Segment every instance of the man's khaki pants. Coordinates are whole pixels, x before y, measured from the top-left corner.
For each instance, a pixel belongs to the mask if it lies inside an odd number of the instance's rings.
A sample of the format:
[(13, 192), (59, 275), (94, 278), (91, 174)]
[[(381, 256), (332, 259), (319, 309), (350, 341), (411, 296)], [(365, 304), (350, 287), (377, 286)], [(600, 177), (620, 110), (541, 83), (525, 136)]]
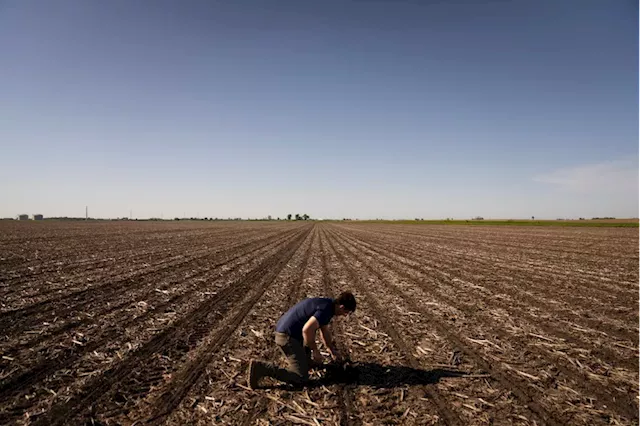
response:
[(303, 384), (308, 381), (309, 377), (310, 355), (309, 349), (304, 347), (302, 342), (291, 337), (287, 334), (275, 332), (275, 342), (278, 346), (286, 358), (288, 365), (287, 369), (280, 368), (271, 363), (261, 363), (262, 371), (261, 377), (271, 377), (283, 382), (298, 385)]

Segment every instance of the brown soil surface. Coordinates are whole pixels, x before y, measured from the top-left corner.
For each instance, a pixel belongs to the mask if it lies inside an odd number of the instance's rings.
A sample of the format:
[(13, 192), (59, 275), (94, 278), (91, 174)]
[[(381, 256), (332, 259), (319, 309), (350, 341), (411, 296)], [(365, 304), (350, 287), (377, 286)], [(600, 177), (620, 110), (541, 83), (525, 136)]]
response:
[[(139, 424), (339, 425), (424, 424), (638, 425), (638, 230), (633, 228), (487, 227), (277, 222), (0, 222), (0, 424)], [(245, 373), (250, 358), (281, 360), (273, 342), (273, 329), (280, 315), (303, 297), (334, 295), (348, 289), (357, 294), (357, 314), (331, 323), (339, 346), (352, 362), (343, 368), (331, 365), (312, 370), (313, 383), (301, 391), (267, 380), (261, 390), (248, 390)]]

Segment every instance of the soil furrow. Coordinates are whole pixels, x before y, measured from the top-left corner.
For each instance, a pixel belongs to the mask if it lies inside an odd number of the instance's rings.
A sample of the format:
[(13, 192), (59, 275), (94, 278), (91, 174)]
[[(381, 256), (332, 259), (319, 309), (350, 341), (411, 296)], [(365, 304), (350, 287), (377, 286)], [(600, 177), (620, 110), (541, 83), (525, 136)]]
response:
[[(354, 415), (354, 395), (352, 386), (344, 384), (339, 384), (339, 391), (340, 394), (339, 403), (340, 426), (352, 426), (362, 424), (358, 417)], [(330, 297), (336, 297), (337, 295), (334, 290), (335, 286), (329, 274), (329, 268), (327, 260), (325, 245), (323, 239), (320, 239), (320, 254), (322, 261), (323, 269), (322, 280), (323, 286)], [(339, 351), (343, 354), (348, 354), (346, 347), (338, 339), (336, 342)], [(344, 334), (344, 329), (339, 324), (331, 328), (336, 328), (340, 334)]]
[[(313, 228), (312, 240), (305, 252), (304, 258), (298, 274), (287, 297), (284, 309), (280, 312), (282, 316), (293, 305), (298, 302), (299, 295), (301, 284), (302, 284), (309, 260), (313, 243), (317, 237), (318, 232), (316, 227)], [(256, 417), (268, 406), (268, 398), (259, 395), (253, 408), (242, 423), (242, 425), (249, 425), (254, 422)]]
[[(494, 278), (495, 273), (491, 272), (491, 279), (483, 278), (482, 283), (483, 287), (490, 290), (493, 296), (498, 295), (509, 297), (512, 302), (510, 309), (514, 309), (518, 305), (518, 313), (524, 312), (531, 320), (536, 321), (544, 328), (547, 324), (546, 320), (542, 322), (537, 316), (526, 314), (526, 308), (533, 307), (539, 312), (546, 313), (557, 320), (560, 313), (582, 327), (595, 327), (595, 330), (626, 340), (637, 345), (637, 331), (625, 330), (614, 324), (601, 320), (587, 318), (583, 315), (578, 315), (569, 309), (561, 307), (557, 301), (553, 301), (539, 295), (532, 293), (530, 286), (525, 286), (524, 282), (531, 282), (522, 278), (516, 282), (511, 276), (499, 275)], [(434, 258), (429, 258), (419, 255), (415, 252), (392, 245), (384, 245), (380, 247), (372, 243), (361, 240), (356, 240), (360, 244), (366, 245), (368, 249), (391, 260), (390, 254), (398, 256), (406, 267), (428, 275), (440, 275), (442, 279), (449, 281), (453, 278), (459, 277), (466, 281), (477, 281), (477, 277), (466, 270), (464, 266), (452, 266), (450, 258), (445, 265), (437, 263)], [(603, 309), (592, 304), (588, 310), (590, 314), (595, 314), (594, 310)], [(574, 339), (565, 333), (562, 337), (566, 339)], [(520, 281), (526, 290), (520, 290), (519, 285)], [(345, 235), (341, 233), (346, 238), (354, 238)], [(607, 347), (601, 349), (606, 352)]]
[[(125, 261), (134, 262), (138, 259), (147, 259), (155, 254), (167, 252), (180, 252), (183, 248), (192, 247), (194, 235), (188, 234), (183, 240), (173, 241), (169, 244), (164, 241), (153, 241), (152, 248), (147, 248), (143, 241), (124, 250), (120, 245), (112, 242), (101, 251), (94, 246), (90, 250), (92, 254), (90, 258), (82, 258), (75, 261), (60, 255), (54, 256), (53, 260), (36, 262), (22, 270), (5, 272), (15, 277), (0, 277), (3, 282), (0, 288), (7, 288), (7, 291), (15, 292), (21, 289), (20, 284), (29, 285), (32, 278), (42, 278), (52, 273), (65, 274), (65, 281), (71, 277), (66, 276), (84, 266), (88, 268), (77, 272), (70, 279), (81, 278), (98, 269), (103, 263), (108, 265), (113, 273), (113, 265), (119, 265)], [(206, 233), (202, 238), (197, 240), (197, 247), (205, 246), (208, 242), (222, 241), (226, 237), (234, 235), (234, 231)], [(261, 231), (257, 230), (250, 233), (258, 236)], [(60, 253), (68, 252), (68, 248), (61, 248)], [(83, 249), (77, 253), (84, 253)], [(50, 284), (56, 284), (55, 280)], [(245, 233), (245, 237), (250, 236)], [(2, 293), (3, 297), (7, 294)]]
[[(283, 254), (292, 254), (310, 231), (303, 229), (298, 235), (234, 285), (230, 285), (226, 290), (208, 299), (182, 318), (172, 324), (116, 366), (89, 383), (80, 394), (67, 401), (53, 406), (50, 411), (38, 418), (35, 424), (49, 425), (66, 423), (73, 413), (73, 418), (87, 416), (89, 421), (115, 409), (120, 413), (122, 409), (117, 407), (132, 397), (148, 390), (157, 385), (166, 371), (171, 371), (184, 355), (193, 349), (192, 345), (201, 340), (251, 287), (254, 282), (273, 275), (274, 268), (285, 267), (280, 260)], [(153, 362), (159, 357), (163, 358), (168, 364)]]
[[(633, 401), (629, 399), (627, 402), (624, 394), (620, 394), (618, 399), (610, 397), (607, 393), (600, 392), (596, 387), (590, 387), (589, 390), (599, 396), (599, 398), (607, 404), (599, 403), (606, 409), (608, 404), (609, 410), (613, 407), (623, 415), (629, 418), (635, 418), (633, 406)], [(408, 300), (413, 305), (412, 309), (423, 314), (425, 311), (415, 304), (414, 299), (406, 295), (393, 283), (389, 288), (393, 290), (401, 297), (405, 300)], [(578, 380), (578, 383), (584, 383), (584, 378), (576, 375), (562, 366), (559, 366), (561, 371), (566, 375)], [(380, 280), (384, 280), (384, 277), (380, 274), (368, 264), (366, 264), (367, 268), (371, 270)], [(459, 310), (462, 309), (454, 300), (450, 299), (445, 302), (451, 306), (457, 306)], [(513, 341), (516, 339), (512, 336), (506, 337), (502, 336), (509, 341)], [(350, 253), (358, 259), (361, 257), (353, 252)], [(530, 347), (529, 351), (536, 351), (537, 347)], [(424, 289), (428, 292), (433, 292), (433, 289)], [(530, 398), (533, 400), (535, 399), (533, 393)], [(476, 353), (476, 354), (481, 360), (482, 356)], [(491, 371), (493, 376), (496, 370)], [(422, 288), (419, 283), (415, 283), (420, 287)], [(344, 246), (347, 251), (350, 250), (345, 246)], [(458, 335), (463, 336), (463, 332)], [(452, 336), (457, 339), (457, 336)], [(543, 392), (543, 389), (538, 391)], [(530, 393), (529, 389), (528, 393)]]
[[(498, 380), (503, 386), (516, 394), (523, 404), (531, 410), (531, 414), (539, 420), (546, 424), (559, 425), (564, 424), (557, 420), (542, 407), (535, 402), (535, 396), (531, 396), (526, 388), (521, 388), (494, 368), (476, 352), (471, 348), (463, 343), (459, 338), (448, 331), (445, 326), (429, 313), (415, 303), (412, 299), (401, 293), (399, 289), (392, 284), (385, 287), (394, 293), (408, 304), (412, 312), (420, 313), (428, 321), (429, 325), (438, 329), (439, 333), (447, 337), (453, 344), (453, 346), (464, 352), (466, 356), (472, 359), (479, 368), (490, 373), (492, 378)], [(357, 274), (352, 271), (353, 278), (359, 281)], [(375, 274), (375, 270), (368, 266), (369, 271)], [(339, 236), (334, 237), (339, 242)]]
[[(527, 349), (527, 353), (533, 358), (529, 364), (534, 364), (536, 359), (548, 359), (557, 370), (555, 381), (563, 382), (563, 376), (581, 384), (584, 389), (591, 395), (595, 396), (595, 405), (602, 409), (616, 410), (628, 418), (632, 418), (635, 411), (635, 402), (628, 392), (633, 390), (618, 392), (613, 396), (611, 390), (603, 391), (600, 382), (594, 379), (598, 377), (594, 374), (586, 372), (582, 369), (568, 361), (563, 357), (534, 345), (528, 345), (518, 336), (507, 334), (503, 331), (504, 327), (493, 327), (493, 333), (503, 340)], [(463, 306), (457, 300), (465, 298), (460, 294), (459, 299), (438, 295), (445, 305), (454, 307), (461, 315), (473, 308), (473, 305)], [(470, 324), (480, 322), (482, 329), (492, 329), (489, 325), (496, 321), (495, 317), (482, 319), (482, 312), (477, 312), (475, 318), (467, 320)], [(433, 287), (427, 288), (410, 277), (405, 277), (418, 288), (422, 289), (428, 294), (432, 295), (436, 293)], [(363, 257), (343, 244), (343, 246), (350, 254), (358, 259)], [(378, 272), (371, 268), (370, 263), (362, 260), (381, 280), (385, 279)], [(403, 277), (402, 270), (389, 266), (396, 273)], [(623, 382), (618, 385), (623, 387)]]
[[(239, 383), (245, 383), (248, 361), (253, 358), (265, 359), (276, 361), (281, 357), (274, 344), (273, 335), (275, 324), (281, 314), (289, 308), (286, 304), (292, 289), (298, 287), (301, 294), (308, 295), (308, 283), (318, 275), (317, 260), (314, 255), (317, 251), (317, 230), (314, 225), (313, 235), (307, 239), (248, 314), (206, 367), (203, 376), (173, 412), (168, 417), (166, 423), (171, 425), (198, 424), (253, 424), (257, 422), (263, 422), (265, 417), (275, 421), (282, 418), (283, 414), (273, 402), (267, 398), (268, 403), (260, 402), (269, 390), (251, 391)], [(291, 393), (283, 390), (284, 397), (292, 397), (299, 393)], [(305, 269), (305, 277), (299, 282), (301, 269)], [(303, 268), (306, 254), (310, 254), (307, 265)]]
[[(87, 342), (83, 345), (74, 345), (69, 349), (65, 349), (56, 353), (48, 353), (42, 361), (21, 374), (5, 377), (0, 385), (0, 403), (5, 404), (5, 399), (12, 399), (33, 384), (45, 378), (53, 372), (63, 367), (69, 367), (79, 358), (102, 347), (106, 343), (119, 338), (124, 334), (124, 330), (146, 320), (155, 313), (162, 312), (170, 306), (176, 306), (198, 289), (192, 288), (186, 292), (174, 295), (166, 301), (156, 304), (153, 299), (146, 298), (146, 304), (153, 306), (143, 313), (129, 319), (120, 315), (113, 319), (113, 323), (120, 324), (116, 328), (108, 326), (109, 320), (103, 330), (99, 331), (95, 327), (84, 330), (75, 330), (75, 334), (81, 334)], [(126, 305), (130, 305), (132, 301), (128, 300), (120, 304), (116, 304), (98, 316), (88, 317), (72, 324), (76, 327), (93, 325), (98, 319), (108, 319), (107, 315), (112, 312), (118, 313)], [(240, 252), (240, 253), (187, 277), (187, 280), (193, 280), (246, 256), (250, 252)], [(178, 280), (159, 286), (160, 292), (151, 292), (152, 296), (160, 297), (164, 288), (169, 288), (177, 284), (184, 284), (185, 280)], [(224, 271), (224, 276), (231, 274), (243, 264), (239, 263)], [(272, 243), (265, 244), (265, 246), (277, 245), (281, 243), (281, 238)], [(19, 359), (18, 355), (7, 352), (13, 359)], [(250, 250), (255, 254), (261, 247), (254, 247)], [(27, 361), (21, 363), (22, 368), (28, 365)], [(47, 337), (54, 338), (58, 333)], [(66, 326), (63, 331), (69, 331)]]
[[(88, 334), (73, 333), (73, 336), (82, 336), (77, 338), (85, 341), (82, 347), (71, 343), (55, 353), (43, 353), (46, 357), (41, 365), (45, 368), (58, 367), (50, 377), (43, 371), (37, 371), (42, 379), (38, 381), (33, 388), (27, 387), (24, 391), (25, 398), (15, 398), (7, 416), (17, 415), (27, 411), (37, 413), (43, 407), (31, 407), (39, 400), (31, 396), (50, 392), (60, 394), (56, 399), (64, 398), (68, 393), (69, 385), (76, 387), (83, 382), (83, 374), (91, 373), (91, 376), (108, 368), (110, 355), (121, 359), (128, 354), (120, 348), (128, 348), (132, 351), (147, 339), (152, 339), (155, 334), (162, 331), (173, 323), (175, 319), (187, 314), (192, 308), (194, 302), (204, 301), (207, 294), (217, 294), (214, 292), (208, 291), (187, 299), (181, 304), (170, 304), (164, 312), (155, 310), (156, 315), (146, 315), (149, 311), (140, 313), (139, 309), (133, 309), (134, 316), (128, 320), (121, 315), (119, 319), (114, 320), (103, 316), (105, 327), (90, 328)], [(239, 264), (242, 268), (230, 268), (221, 275), (214, 275), (211, 282), (197, 280), (192, 284), (195, 288), (206, 284), (208, 290), (219, 290), (226, 291), (234, 281), (234, 276), (239, 278), (274, 252), (278, 250), (279, 244), (256, 259), (249, 257)], [(2, 392), (8, 397), (13, 394), (20, 395), (20, 390), (16, 392)], [(160, 329), (152, 331), (149, 327), (154, 327), (154, 324), (161, 325)], [(15, 381), (17, 387), (24, 388), (23, 382)], [(165, 294), (153, 292), (154, 297)], [(97, 329), (98, 335), (90, 334)], [(16, 377), (13, 373), (7, 377)], [(170, 301), (175, 298), (167, 296)], [(128, 316), (131, 309), (127, 309)], [(137, 311), (140, 315), (136, 316)]]
[[(599, 283), (593, 283), (594, 272), (581, 270), (581, 268), (588, 259), (581, 257), (577, 259), (581, 263), (561, 263), (566, 261), (565, 256), (552, 258), (546, 257), (536, 260), (525, 247), (514, 245), (511, 252), (502, 250), (499, 241), (483, 242), (476, 241), (469, 245), (460, 247), (455, 245), (456, 238), (438, 239), (436, 244), (430, 242), (431, 236), (427, 234), (407, 234), (403, 232), (387, 233), (363, 232), (350, 227), (344, 228), (360, 235), (374, 235), (377, 239), (390, 240), (397, 240), (397, 245), (402, 246), (407, 243), (415, 242), (420, 245), (420, 251), (425, 254), (439, 254), (444, 248), (452, 259), (456, 258), (460, 262), (482, 263), (491, 266), (498, 264), (503, 268), (510, 269), (520, 269), (523, 265), (522, 259), (527, 259), (526, 265), (534, 272), (558, 278), (562, 276), (562, 271), (571, 271), (571, 280), (589, 288), (603, 297), (610, 298), (612, 292), (627, 295), (635, 292), (634, 285), (617, 285), (609, 279), (604, 279), (598, 275)], [(605, 270), (614, 266), (610, 263), (593, 265), (595, 271)], [(631, 283), (637, 282), (637, 274), (633, 275)], [(628, 260), (637, 262), (637, 256)], [(628, 268), (621, 267), (620, 270), (627, 272)], [(547, 253), (538, 249), (540, 254)], [(512, 253), (515, 257), (507, 256)]]
[[(366, 301), (372, 308), (375, 315), (380, 321), (382, 328), (390, 337), (403, 354), (412, 368), (420, 369), (422, 364), (414, 357), (412, 351), (408, 347), (406, 343), (394, 326), (393, 321), (386, 315), (374, 296), (361, 281), (358, 275), (350, 266), (343, 255), (336, 249), (330, 237), (327, 240), (330, 248), (337, 256), (343, 264), (354, 285), (364, 297)], [(445, 422), (450, 425), (460, 425), (465, 424), (457, 414), (449, 409), (450, 404), (440, 395), (433, 389), (426, 385), (420, 387), (423, 392), (427, 395), (428, 399), (432, 400)]]
[[(581, 337), (577, 337), (557, 326), (557, 321), (549, 321), (549, 318), (556, 318), (554, 311), (545, 317), (528, 312), (529, 306), (521, 303), (518, 298), (510, 298), (505, 302), (506, 294), (498, 291), (487, 294), (477, 290), (478, 286), (455, 277), (451, 280), (442, 281), (433, 279), (433, 274), (442, 274), (442, 270), (436, 271), (432, 268), (427, 269), (417, 264), (413, 264), (405, 261), (406, 257), (395, 258), (389, 255), (389, 252), (373, 246), (360, 240), (356, 240), (343, 236), (344, 240), (356, 245), (366, 253), (372, 253), (379, 258), (375, 261), (393, 270), (402, 277), (416, 283), (423, 289), (452, 303), (456, 300), (458, 296), (445, 294), (443, 288), (452, 291), (467, 293), (472, 292), (476, 302), (480, 300), (488, 307), (496, 306), (511, 314), (515, 318), (523, 317), (532, 325), (541, 329), (548, 336), (557, 336), (565, 343), (575, 344), (577, 350), (583, 350), (582, 346), (587, 345), (589, 351), (594, 355), (604, 359), (615, 360), (615, 365), (624, 368), (634, 370), (637, 365), (637, 352), (629, 353), (633, 358), (629, 358), (622, 356), (611, 348), (611, 341), (605, 342), (594, 347), (595, 341)], [(468, 308), (477, 311), (477, 307), (472, 307)], [(626, 349), (618, 346), (618, 351)], [(401, 266), (393, 264), (399, 262)], [(449, 284), (443, 286), (444, 282)]]
[[(193, 272), (185, 272), (186, 267), (179, 269), (172, 270), (170, 274), (163, 276), (163, 281), (153, 284), (154, 289), (150, 289), (146, 286), (141, 286), (129, 291), (123, 301), (119, 302), (113, 300), (103, 307), (99, 306), (85, 311), (92, 313), (68, 324), (63, 323), (55, 328), (49, 327), (40, 330), (37, 334), (38, 338), (24, 340), (17, 346), (6, 348), (0, 347), (5, 354), (12, 357), (16, 355), (15, 351), (26, 347), (32, 349), (35, 345), (43, 343), (52, 338), (77, 327), (91, 325), (112, 313), (119, 311), (131, 303), (131, 300), (138, 300), (143, 299), (146, 304), (154, 306), (145, 313), (145, 315), (165, 308), (167, 304), (178, 303), (185, 297), (189, 296), (194, 290), (181, 294), (175, 294), (168, 300), (159, 305), (155, 304), (157, 299), (161, 298), (166, 291), (173, 290), (173, 285), (189, 280), (195, 280), (218, 268), (222, 268), (251, 253), (258, 252), (273, 245), (278, 245), (290, 236), (287, 234), (265, 242), (261, 240), (235, 250), (224, 250), (215, 254), (215, 263), (209, 265), (207, 261), (203, 263), (208, 266), (197, 269)], [(229, 272), (242, 264), (237, 264), (224, 272)], [(77, 316), (83, 311), (78, 310), (73, 314)], [(59, 320), (56, 324), (63, 321)]]
[[(67, 315), (71, 315), (80, 310), (85, 309), (90, 305), (98, 300), (107, 300), (130, 287), (135, 288), (141, 284), (139, 280), (144, 279), (151, 285), (153, 277), (179, 267), (185, 267), (191, 264), (225, 252), (229, 252), (251, 246), (255, 241), (251, 241), (231, 246), (225, 249), (207, 249), (187, 257), (163, 263), (150, 270), (141, 271), (128, 274), (123, 277), (109, 279), (97, 285), (46, 300), (16, 311), (11, 311), (0, 314), (0, 329), (4, 329), (7, 337), (22, 332), (26, 329), (45, 322), (52, 322), (54, 318), (58, 319)], [(268, 241), (271, 237), (261, 237), (259, 241)]]
[[(205, 368), (211, 361), (222, 345), (227, 341), (231, 334), (238, 326), (253, 307), (287, 264), (309, 235), (309, 230), (302, 239), (297, 240), (295, 245), (291, 246), (279, 255), (272, 269), (255, 280), (256, 289), (242, 304), (229, 323), (224, 326), (211, 340), (195, 359), (187, 363), (186, 367), (179, 371), (165, 387), (164, 391), (153, 403), (149, 416), (153, 420), (145, 422), (152, 424), (161, 424), (165, 419), (179, 404), (191, 388), (200, 378)], [(310, 252), (310, 245), (305, 254), (298, 278), (293, 288), (296, 292), (302, 280)]]

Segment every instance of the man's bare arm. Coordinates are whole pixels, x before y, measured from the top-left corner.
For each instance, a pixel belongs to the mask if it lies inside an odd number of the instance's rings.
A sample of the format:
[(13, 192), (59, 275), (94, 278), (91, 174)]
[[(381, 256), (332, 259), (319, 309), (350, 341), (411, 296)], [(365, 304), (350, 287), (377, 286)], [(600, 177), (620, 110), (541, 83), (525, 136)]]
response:
[(313, 315), (305, 324), (302, 331), (303, 333), (304, 344), (308, 347), (313, 351), (317, 351), (318, 349), (315, 341), (315, 337), (316, 331), (320, 328), (320, 324)]
[(320, 326), (316, 318), (312, 316), (306, 323), (303, 328), (303, 334), (304, 344), (311, 349), (313, 362), (314, 361), (319, 364), (323, 363), (323, 358), (318, 349), (315, 340), (315, 336), (316, 332)]
[(324, 344), (328, 348), (333, 358), (339, 358), (339, 352), (333, 340), (332, 334), (327, 324), (324, 326), (320, 327), (321, 338)]

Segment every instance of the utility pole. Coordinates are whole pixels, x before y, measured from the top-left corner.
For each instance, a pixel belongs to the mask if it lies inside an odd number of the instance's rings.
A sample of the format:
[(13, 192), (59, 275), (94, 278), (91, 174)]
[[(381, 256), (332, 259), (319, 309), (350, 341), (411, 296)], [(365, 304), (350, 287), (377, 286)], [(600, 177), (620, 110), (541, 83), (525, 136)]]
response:
[(86, 206), (85, 209), (85, 220), (88, 220), (88, 206)]
[(130, 209), (130, 220), (132, 220), (132, 209)]

